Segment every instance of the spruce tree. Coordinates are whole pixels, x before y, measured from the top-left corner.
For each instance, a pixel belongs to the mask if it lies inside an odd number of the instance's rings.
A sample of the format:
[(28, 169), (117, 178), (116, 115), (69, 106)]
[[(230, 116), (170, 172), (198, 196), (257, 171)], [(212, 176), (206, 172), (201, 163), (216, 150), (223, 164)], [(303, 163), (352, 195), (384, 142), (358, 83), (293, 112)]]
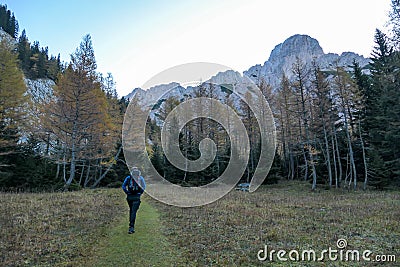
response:
[[(375, 39), (376, 44), (373, 53), (371, 72), (372, 85), (367, 97), (372, 100), (366, 107), (366, 122), (369, 135), (370, 153), (370, 162), (372, 174), (372, 183), (382, 185), (386, 185), (389, 179), (392, 183), (396, 178), (398, 181), (400, 174), (400, 145), (398, 141), (400, 137), (400, 118), (400, 93), (398, 89), (400, 88), (400, 72), (399, 68), (400, 64), (399, 54), (390, 43), (388, 37), (379, 30), (376, 30)], [(390, 171), (382, 172), (383, 169)]]
[(30, 67), (30, 58), (32, 53), (31, 51), (30, 44), (26, 35), (26, 34), (25, 30), (23, 30), (20, 37), (19, 36), (17, 49), (18, 51), (18, 57), (20, 64), (21, 69), (26, 73), (27, 73)]
[(19, 28), (18, 23), (13, 13), (12, 14), (10, 10), (8, 10), (6, 5), (0, 5), (0, 27), (6, 32), (14, 38), (16, 38), (18, 34), (18, 30)]

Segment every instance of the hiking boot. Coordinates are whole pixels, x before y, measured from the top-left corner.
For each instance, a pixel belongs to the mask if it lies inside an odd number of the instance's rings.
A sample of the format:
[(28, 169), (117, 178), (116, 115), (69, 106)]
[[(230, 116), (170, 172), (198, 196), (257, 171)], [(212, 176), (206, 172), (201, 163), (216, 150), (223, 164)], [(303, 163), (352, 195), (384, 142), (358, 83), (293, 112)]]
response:
[(129, 227), (128, 234), (133, 234), (135, 232), (134, 227)]

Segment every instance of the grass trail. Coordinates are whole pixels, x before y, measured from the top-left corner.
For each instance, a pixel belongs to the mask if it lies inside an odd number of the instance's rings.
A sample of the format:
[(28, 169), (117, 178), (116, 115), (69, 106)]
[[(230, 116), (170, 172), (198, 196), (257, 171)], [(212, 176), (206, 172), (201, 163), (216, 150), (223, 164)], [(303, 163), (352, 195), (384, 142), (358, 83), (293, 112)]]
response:
[(117, 220), (114, 227), (110, 229), (106, 237), (100, 242), (99, 246), (96, 250), (95, 255), (90, 265), (95, 266), (181, 266), (180, 257), (172, 244), (171, 245), (163, 234), (158, 211), (147, 202), (145, 196), (138, 211), (134, 234), (128, 234), (128, 204), (125, 205), (126, 211), (122, 217)]

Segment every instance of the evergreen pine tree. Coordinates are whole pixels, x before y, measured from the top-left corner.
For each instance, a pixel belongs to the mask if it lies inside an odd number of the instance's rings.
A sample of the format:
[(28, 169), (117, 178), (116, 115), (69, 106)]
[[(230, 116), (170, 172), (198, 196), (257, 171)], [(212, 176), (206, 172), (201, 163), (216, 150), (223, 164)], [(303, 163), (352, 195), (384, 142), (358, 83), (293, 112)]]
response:
[(18, 51), (18, 57), (20, 64), (21, 69), (26, 73), (27, 73), (30, 67), (30, 58), (32, 53), (31, 50), (30, 46), (25, 30), (23, 30), (20, 37), (19, 36), (17, 49)]
[[(371, 154), (369, 163), (372, 167), (374, 183), (385, 184), (388, 178), (392, 183), (395, 179), (399, 180), (400, 172), (400, 145), (398, 141), (400, 138), (400, 126), (399, 122), (400, 114), (400, 94), (399, 90), (400, 86), (400, 72), (399, 67), (400, 65), (399, 52), (394, 50), (393, 46), (390, 45), (388, 37), (379, 30), (376, 30), (375, 39), (376, 44), (373, 53), (371, 72), (372, 76), (372, 85), (368, 95), (371, 101), (366, 107), (366, 122), (369, 135), (369, 142), (371, 146), (369, 154)], [(381, 172), (383, 169), (391, 171)]]
[(0, 28), (1, 28), (10, 35), (14, 38), (16, 38), (17, 37), (19, 28), (18, 23), (13, 13), (12, 14), (10, 10), (8, 10), (6, 5), (0, 5)]

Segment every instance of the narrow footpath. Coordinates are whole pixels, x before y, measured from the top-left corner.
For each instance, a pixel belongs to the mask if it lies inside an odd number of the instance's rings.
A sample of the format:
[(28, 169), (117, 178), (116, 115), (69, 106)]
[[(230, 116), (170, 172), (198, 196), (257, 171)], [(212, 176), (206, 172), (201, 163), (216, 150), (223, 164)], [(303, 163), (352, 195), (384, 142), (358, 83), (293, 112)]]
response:
[(148, 201), (142, 199), (142, 202), (137, 214), (135, 230), (135, 234), (128, 234), (128, 206), (126, 203), (126, 213), (120, 218), (116, 222), (114, 227), (110, 229), (106, 236), (100, 241), (100, 245), (96, 248), (92, 266), (111, 266), (115, 267), (124, 266), (153, 266), (157, 267), (161, 266), (185, 266), (177, 252), (173, 250), (173, 247), (162, 233), (162, 229), (159, 212), (148, 203)]

